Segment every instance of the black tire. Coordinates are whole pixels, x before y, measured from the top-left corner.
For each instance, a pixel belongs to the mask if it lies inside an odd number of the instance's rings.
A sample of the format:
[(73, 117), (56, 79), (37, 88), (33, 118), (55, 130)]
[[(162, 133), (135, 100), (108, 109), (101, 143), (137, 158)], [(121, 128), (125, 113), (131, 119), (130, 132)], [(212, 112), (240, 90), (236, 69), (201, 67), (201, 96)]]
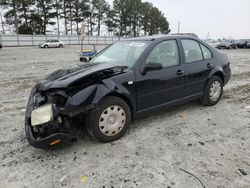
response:
[[(121, 138), (126, 131), (131, 120), (131, 110), (127, 103), (123, 100), (120, 98), (111, 96), (103, 99), (98, 105), (98, 106), (97, 110), (92, 110), (87, 116), (85, 121), (85, 125), (90, 135), (100, 142), (110, 142), (118, 139)], [(120, 132), (113, 136), (108, 136), (103, 133), (102, 132), (100, 126), (99, 128), (99, 123), (102, 113), (108, 108), (113, 106), (114, 105), (120, 106), (123, 110), (124, 110), (126, 119), (125, 122), (125, 124), (121, 130), (119, 130)]]
[[(204, 94), (202, 98), (201, 99), (201, 103), (208, 106), (212, 106), (217, 104), (220, 100), (223, 92), (223, 83), (221, 78), (217, 76), (212, 76), (208, 81), (206, 85), (204, 90)], [(210, 91), (212, 86), (215, 82), (219, 82), (221, 87), (220, 92), (220, 94), (217, 100), (212, 100), (210, 95)]]
[(44, 48), (48, 48), (48, 45), (45, 45)]
[(61, 44), (60, 43), (59, 48), (62, 48), (64, 46)]

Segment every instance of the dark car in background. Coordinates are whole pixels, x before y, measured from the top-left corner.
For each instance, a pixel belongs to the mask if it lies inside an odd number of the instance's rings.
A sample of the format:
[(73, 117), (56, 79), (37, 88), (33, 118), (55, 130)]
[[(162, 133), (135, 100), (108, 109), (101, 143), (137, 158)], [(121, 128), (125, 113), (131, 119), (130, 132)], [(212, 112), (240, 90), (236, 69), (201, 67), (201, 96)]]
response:
[(131, 120), (153, 111), (178, 105), (191, 101), (199, 99), (202, 103), (208, 106), (212, 106), (217, 104), (221, 98), (224, 87), (230, 79), (231, 72), (230, 65), (230, 61), (226, 55), (203, 42), (195, 37), (180, 35), (167, 35), (169, 36), (135, 38), (119, 41), (106, 48), (95, 56), (90, 62), (59, 70), (52, 73), (36, 84), (31, 93), (27, 105), (25, 119), (25, 132), (29, 143), (35, 147), (42, 148), (55, 145), (71, 139), (81, 126), (85, 126), (90, 134), (96, 139), (102, 142), (110, 142), (120, 138), (126, 131)]
[(244, 47), (246, 48), (250, 48), (250, 39), (247, 39), (244, 44), (246, 45)]
[(246, 40), (245, 39), (241, 39), (239, 40), (238, 40), (237, 44), (237, 48), (246, 48)]
[(230, 49), (228, 50), (232, 49), (236, 49), (237, 47), (237, 42), (238, 41), (234, 40), (224, 39), (226, 40), (222, 40), (217, 46), (218, 49)]

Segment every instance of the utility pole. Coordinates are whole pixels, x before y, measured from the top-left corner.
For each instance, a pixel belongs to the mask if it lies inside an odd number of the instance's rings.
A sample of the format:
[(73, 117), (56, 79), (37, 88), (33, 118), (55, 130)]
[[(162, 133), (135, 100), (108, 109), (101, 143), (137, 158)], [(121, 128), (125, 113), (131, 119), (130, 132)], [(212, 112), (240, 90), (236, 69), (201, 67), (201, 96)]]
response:
[(81, 38), (80, 36), (81, 42), (81, 53), (83, 50), (83, 41), (85, 37), (85, 25), (83, 21), (82, 20), (81, 26), (81, 30), (80, 28), (81, 32)]
[(2, 16), (1, 12), (0, 11), (0, 16), (2, 28), (3, 34), (5, 34), (5, 30)]
[(58, 37), (60, 34), (60, 30), (59, 17), (58, 6), (59, 8), (58, 0), (56, 0), (56, 5), (57, 19), (57, 23), (58, 33)]
[(180, 20), (178, 23), (178, 35), (180, 32)]
[(210, 33), (208, 31), (207, 39), (211, 38), (210, 37)]

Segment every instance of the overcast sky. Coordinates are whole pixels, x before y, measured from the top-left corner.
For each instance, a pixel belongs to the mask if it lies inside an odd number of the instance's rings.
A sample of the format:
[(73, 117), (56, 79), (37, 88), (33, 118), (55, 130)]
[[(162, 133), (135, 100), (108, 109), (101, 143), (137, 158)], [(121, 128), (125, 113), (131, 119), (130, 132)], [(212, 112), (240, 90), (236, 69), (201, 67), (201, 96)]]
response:
[[(152, 2), (154, 6), (158, 7), (165, 15), (170, 24), (170, 27), (173, 33), (177, 33), (178, 23), (180, 20), (180, 32), (192, 32), (197, 34), (200, 38), (205, 39), (209, 33), (210, 38), (216, 38), (230, 37), (238, 39), (243, 38), (250, 38), (250, 0), (145, 0), (149, 2)], [(114, 0), (109, 0), (107, 1), (111, 2)]]

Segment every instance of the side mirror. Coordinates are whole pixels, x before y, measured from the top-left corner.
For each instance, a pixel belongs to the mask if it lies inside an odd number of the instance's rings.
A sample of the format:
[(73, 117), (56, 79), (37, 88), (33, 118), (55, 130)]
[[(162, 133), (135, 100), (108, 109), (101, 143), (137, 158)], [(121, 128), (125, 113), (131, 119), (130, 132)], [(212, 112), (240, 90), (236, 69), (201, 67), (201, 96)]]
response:
[(153, 63), (149, 62), (151, 63), (147, 63), (145, 67), (143, 68), (143, 72), (142, 73), (144, 74), (149, 71), (160, 70), (163, 68), (162, 64), (158, 63)]

